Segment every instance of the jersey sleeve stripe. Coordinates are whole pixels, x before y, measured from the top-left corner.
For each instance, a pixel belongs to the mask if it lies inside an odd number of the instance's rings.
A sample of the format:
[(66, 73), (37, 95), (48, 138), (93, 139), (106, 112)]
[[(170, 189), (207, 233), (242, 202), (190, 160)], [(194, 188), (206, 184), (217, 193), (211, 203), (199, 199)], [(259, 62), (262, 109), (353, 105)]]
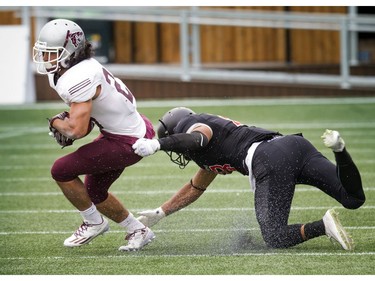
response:
[(70, 88), (71, 89), (68, 89), (69, 94), (72, 95), (78, 91), (91, 84), (91, 82), (89, 78), (86, 79)]

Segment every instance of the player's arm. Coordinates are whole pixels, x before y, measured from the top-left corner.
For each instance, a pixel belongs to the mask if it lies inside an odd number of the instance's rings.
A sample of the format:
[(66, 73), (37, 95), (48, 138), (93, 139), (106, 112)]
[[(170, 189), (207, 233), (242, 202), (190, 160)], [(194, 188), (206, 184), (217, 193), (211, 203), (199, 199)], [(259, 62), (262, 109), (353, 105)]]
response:
[(197, 123), (190, 127), (187, 133), (181, 133), (172, 135), (158, 140), (160, 144), (160, 150), (178, 152), (184, 152), (188, 150), (196, 150), (206, 146), (212, 137), (212, 129), (208, 125), (201, 123)]
[(175, 212), (184, 208), (189, 205), (195, 201), (201, 196), (217, 175), (211, 171), (203, 170), (205, 169), (200, 168), (193, 178), (187, 183), (174, 195), (167, 201), (160, 206), (165, 214), (165, 215), (169, 215)]
[(157, 150), (171, 151), (179, 153), (183, 153), (189, 150), (191, 151), (200, 149), (204, 147), (208, 144), (211, 139), (213, 134), (212, 129), (208, 125), (201, 123), (196, 123), (189, 129), (187, 133), (180, 133), (169, 136), (159, 139), (153, 139), (151, 140), (143, 138), (139, 139), (134, 143), (133, 148), (136, 154), (145, 157), (154, 154)]
[[(87, 135), (91, 128), (91, 123), (92, 99), (85, 102), (76, 103), (72, 102), (70, 107), (69, 116), (63, 120), (59, 119), (55, 119), (51, 125), (61, 133), (66, 136), (72, 139), (78, 139), (83, 137)], [(96, 90), (96, 94), (94, 96), (93, 100), (99, 95), (101, 90), (101, 86), (99, 85)]]
[(151, 226), (154, 225), (166, 216), (178, 211), (184, 208), (197, 200), (201, 196), (217, 175), (211, 171), (203, 170), (205, 169), (200, 168), (193, 178), (187, 183), (175, 194), (158, 208), (153, 210), (149, 210), (141, 212), (139, 212), (140, 216), (138, 218), (141, 222), (147, 226)]

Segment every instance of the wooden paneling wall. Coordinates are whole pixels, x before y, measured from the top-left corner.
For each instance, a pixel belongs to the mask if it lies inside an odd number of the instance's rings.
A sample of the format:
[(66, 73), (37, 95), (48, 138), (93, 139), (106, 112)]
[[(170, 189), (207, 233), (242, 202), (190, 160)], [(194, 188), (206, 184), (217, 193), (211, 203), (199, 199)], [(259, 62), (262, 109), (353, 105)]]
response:
[(132, 33), (133, 33), (132, 29), (133, 23), (129, 22), (119, 21), (115, 21), (114, 24), (114, 37), (115, 61), (119, 63), (133, 63), (132, 59), (133, 57), (133, 51), (132, 44), (133, 38)]
[[(292, 29), (290, 32), (290, 51), (292, 62), (303, 64), (307, 64), (338, 63), (340, 60), (340, 41), (339, 32), (335, 31), (313, 30), (302, 30)], [(342, 14), (347, 13), (347, 7), (334, 7), (290, 7), (290, 11), (295, 12), (322, 13), (335, 13)]]
[[(281, 29), (269, 28), (230, 27), (203, 25), (200, 30), (201, 32), (201, 56), (202, 62), (251, 62), (274, 61), (285, 61), (285, 30)], [(226, 9), (239, 10), (245, 11), (254, 10), (282, 11), (285, 7), (226, 7)]]
[(17, 17), (16, 18), (15, 12), (11, 11), (0, 11), (0, 25), (17, 25), (21, 23), (21, 19)]
[[(255, 28), (202, 25), (200, 29), (201, 37), (201, 59), (203, 63), (223, 63), (286, 62), (301, 64), (323, 64), (338, 63), (340, 58), (339, 45), (339, 33), (335, 31), (307, 30), (299, 30), (293, 29), (289, 30), (274, 28)], [(175, 24), (143, 23), (126, 23), (122, 22), (115, 25), (116, 62), (123, 63), (178, 63), (180, 59), (179, 38), (179, 25)], [(310, 6), (298, 7), (288, 7), (288, 11), (297, 12), (322, 13), (346, 13), (348, 8), (339, 6), (329, 7)], [(206, 9), (219, 9), (267, 11), (283, 11), (287, 8), (283, 6), (250, 7), (210, 7)]]
[[(288, 30), (276, 28), (257, 28), (202, 25), (200, 29), (201, 35), (201, 59), (203, 63), (241, 63), (266, 62), (305, 64), (334, 64), (339, 62), (340, 57), (339, 32), (335, 31), (307, 30), (298, 30), (294, 29)], [(143, 63), (147, 64), (162, 63), (180, 63), (180, 44), (179, 24), (171, 24), (115, 21), (114, 28), (115, 63)], [(278, 6), (257, 7), (247, 6), (245, 7), (200, 7), (200, 9), (262, 10), (267, 11), (283, 11), (287, 9), (293, 12), (326, 13), (346, 13), (348, 8), (337, 6), (326, 6), (322, 7), (316, 6), (294, 6), (290, 7)], [(0, 11), (0, 24), (20, 24), (20, 19), (15, 17), (13, 12)]]
[(159, 44), (160, 48), (159, 52), (160, 54), (160, 61), (164, 63), (175, 63), (180, 61), (180, 41), (179, 43), (180, 37), (180, 26), (177, 24), (160, 24), (160, 34), (159, 32), (160, 40)]

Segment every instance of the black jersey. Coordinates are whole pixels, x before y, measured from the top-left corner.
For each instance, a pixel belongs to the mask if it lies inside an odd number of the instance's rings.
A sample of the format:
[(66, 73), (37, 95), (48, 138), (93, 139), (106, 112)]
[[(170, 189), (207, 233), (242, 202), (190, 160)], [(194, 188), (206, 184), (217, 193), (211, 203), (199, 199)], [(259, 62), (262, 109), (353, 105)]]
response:
[(174, 129), (174, 133), (186, 133), (193, 124), (200, 123), (206, 124), (212, 129), (213, 135), (208, 145), (198, 150), (184, 152), (185, 157), (190, 159), (197, 163), (198, 166), (204, 169), (212, 171), (219, 174), (227, 174), (236, 171), (248, 176), (248, 170), (245, 164), (245, 160), (249, 147), (255, 142), (271, 139), (280, 133), (251, 126), (243, 125), (236, 121), (216, 115), (206, 114), (193, 114), (181, 120)]

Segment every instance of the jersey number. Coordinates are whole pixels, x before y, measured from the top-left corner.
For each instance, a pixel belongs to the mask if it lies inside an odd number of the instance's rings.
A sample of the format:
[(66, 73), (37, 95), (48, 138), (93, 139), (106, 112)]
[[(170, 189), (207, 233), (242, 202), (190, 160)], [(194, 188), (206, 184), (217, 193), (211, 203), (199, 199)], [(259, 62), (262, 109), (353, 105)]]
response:
[(216, 164), (218, 165), (213, 165), (209, 166), (209, 169), (215, 173), (219, 174), (223, 174), (223, 175), (227, 174), (231, 174), (234, 170), (235, 171), (237, 170), (229, 164), (220, 165)]
[(129, 89), (125, 86), (125, 89), (121, 88), (121, 85), (117, 82), (115, 78), (109, 71), (104, 68), (102, 70), (108, 84), (113, 85), (114, 83), (114, 86), (118, 92), (125, 96), (131, 103), (133, 103), (134, 97)]

